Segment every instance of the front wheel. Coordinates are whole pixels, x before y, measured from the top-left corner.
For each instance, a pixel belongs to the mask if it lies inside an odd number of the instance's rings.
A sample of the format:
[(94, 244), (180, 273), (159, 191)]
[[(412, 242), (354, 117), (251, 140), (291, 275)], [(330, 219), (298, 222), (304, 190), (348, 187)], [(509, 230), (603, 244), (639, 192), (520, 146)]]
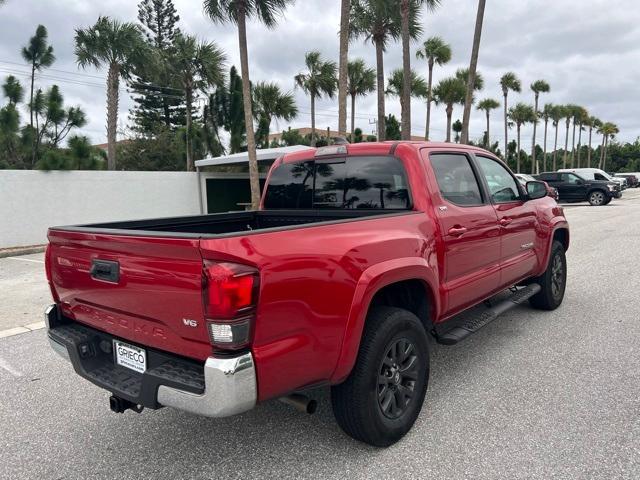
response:
[(331, 397), (334, 414), (339, 425), (351, 437), (374, 446), (386, 447), (400, 440), (412, 427), (421, 410), (427, 388), (429, 371), (429, 352), (426, 332), (418, 317), (403, 309), (388, 307), (376, 307), (368, 315), (356, 363), (352, 372), (342, 384), (332, 387)]
[(529, 299), (531, 306), (538, 309), (547, 310), (553, 310), (559, 307), (563, 300), (566, 286), (567, 270), (565, 251), (564, 246), (557, 239), (553, 243), (547, 270), (539, 277), (533, 280), (540, 285), (541, 291)]
[(604, 192), (600, 190), (593, 190), (589, 195), (588, 200), (591, 206), (601, 206), (606, 204), (606, 196)]

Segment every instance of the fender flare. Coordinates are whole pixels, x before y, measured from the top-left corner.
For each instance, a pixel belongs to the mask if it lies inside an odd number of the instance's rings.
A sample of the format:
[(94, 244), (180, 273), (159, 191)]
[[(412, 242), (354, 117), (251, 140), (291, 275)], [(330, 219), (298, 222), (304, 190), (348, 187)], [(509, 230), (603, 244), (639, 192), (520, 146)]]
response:
[(564, 219), (558, 219), (554, 221), (553, 220), (550, 226), (551, 234), (550, 233), (548, 244), (545, 250), (545, 255), (543, 261), (541, 262), (542, 270), (539, 274), (540, 276), (546, 271), (550, 257), (554, 238), (557, 231), (562, 230), (566, 230), (567, 240), (566, 250), (568, 250), (570, 243), (570, 233), (569, 226), (568, 222)]
[(330, 379), (331, 384), (338, 384), (347, 377), (355, 365), (365, 323), (370, 304), (376, 293), (386, 286), (402, 281), (411, 280), (419, 280), (425, 283), (425, 288), (429, 289), (433, 310), (434, 318), (438, 317), (440, 310), (440, 304), (437, 275), (433, 267), (422, 257), (405, 257), (390, 260), (379, 263), (370, 267), (363, 272), (356, 285), (350, 310), (343, 334), (341, 347), (336, 367)]

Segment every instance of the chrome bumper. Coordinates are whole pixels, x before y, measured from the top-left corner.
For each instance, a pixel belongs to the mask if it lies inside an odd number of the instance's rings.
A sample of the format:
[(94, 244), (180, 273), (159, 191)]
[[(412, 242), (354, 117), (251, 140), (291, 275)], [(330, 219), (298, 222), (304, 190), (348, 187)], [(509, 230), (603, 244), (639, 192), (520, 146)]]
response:
[(237, 357), (227, 358), (208, 357), (204, 367), (205, 385), (205, 392), (199, 395), (162, 385), (158, 388), (157, 401), (162, 405), (197, 414), (210, 417), (225, 417), (238, 414), (250, 410), (255, 406), (257, 398), (257, 390), (254, 361), (250, 352)]

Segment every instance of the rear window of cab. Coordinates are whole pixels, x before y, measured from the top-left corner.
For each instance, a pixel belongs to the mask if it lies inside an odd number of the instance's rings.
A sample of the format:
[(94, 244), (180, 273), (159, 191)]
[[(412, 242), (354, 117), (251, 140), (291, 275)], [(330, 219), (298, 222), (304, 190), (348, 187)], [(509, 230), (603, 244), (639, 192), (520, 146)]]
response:
[(271, 174), (265, 195), (264, 208), (271, 209), (411, 209), (411, 201), (406, 172), (400, 160), (394, 157), (382, 156), (358, 156), (352, 157), (316, 160), (294, 163), (282, 164), (275, 168)]

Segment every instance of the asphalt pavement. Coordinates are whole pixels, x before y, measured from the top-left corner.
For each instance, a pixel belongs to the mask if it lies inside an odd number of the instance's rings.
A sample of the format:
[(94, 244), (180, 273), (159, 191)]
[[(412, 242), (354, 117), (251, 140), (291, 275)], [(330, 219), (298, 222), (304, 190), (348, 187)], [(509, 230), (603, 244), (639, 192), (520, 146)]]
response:
[[(431, 379), (423, 410), (412, 431), (399, 443), (385, 450), (366, 446), (345, 436), (334, 422), (327, 390), (318, 390), (319, 412), (308, 417), (279, 402), (268, 402), (243, 415), (226, 419), (208, 419), (168, 409), (114, 415), (108, 408), (108, 394), (74, 374), (70, 365), (51, 351), (42, 329), (0, 339), (0, 478), (12, 479), (285, 478), (342, 479), (391, 479), (414, 478), (445, 479), (639, 479), (640, 468), (640, 190), (627, 190), (623, 198), (605, 207), (566, 206), (566, 213), (571, 225), (568, 285), (564, 304), (554, 312), (539, 312), (523, 306), (511, 311), (466, 340), (452, 347), (433, 345)], [(43, 306), (48, 303), (46, 285), (42, 287), (42, 263), (0, 258), (0, 329), (40, 322)], [(41, 261), (41, 255), (24, 258)]]

